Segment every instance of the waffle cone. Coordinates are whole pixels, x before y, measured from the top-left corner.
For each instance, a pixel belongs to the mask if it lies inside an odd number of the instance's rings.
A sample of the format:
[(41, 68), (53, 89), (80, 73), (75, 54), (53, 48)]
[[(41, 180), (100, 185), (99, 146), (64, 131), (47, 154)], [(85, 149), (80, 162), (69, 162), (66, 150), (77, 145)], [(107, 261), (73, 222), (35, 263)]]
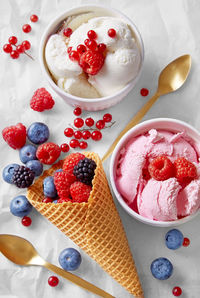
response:
[(42, 203), (43, 195), (42, 187), (44, 178), (52, 174), (57, 169), (62, 167), (63, 161), (60, 161), (44, 173), (33, 185), (28, 188), (27, 196), (32, 205), (44, 216), (55, 225), (81, 248), (91, 257), (109, 274), (128, 291), (136, 297), (143, 297), (143, 293), (139, 279), (124, 230), (120, 218), (113, 201), (101, 161), (97, 154), (90, 152), (84, 152), (85, 156), (94, 160), (97, 165), (94, 178), (92, 182), (93, 186), (87, 203), (78, 203), (66, 202), (57, 204), (49, 203)]

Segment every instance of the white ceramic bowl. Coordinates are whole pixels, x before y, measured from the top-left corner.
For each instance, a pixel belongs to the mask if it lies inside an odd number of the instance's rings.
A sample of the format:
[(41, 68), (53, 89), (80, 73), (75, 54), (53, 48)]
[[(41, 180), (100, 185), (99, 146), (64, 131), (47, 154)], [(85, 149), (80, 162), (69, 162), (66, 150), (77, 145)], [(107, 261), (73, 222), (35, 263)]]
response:
[(200, 211), (198, 211), (194, 214), (178, 220), (174, 221), (157, 221), (151, 220), (140, 215), (130, 208), (126, 203), (123, 198), (118, 191), (115, 183), (116, 167), (118, 162), (119, 156), (121, 150), (127, 143), (130, 139), (146, 132), (153, 128), (158, 129), (171, 130), (169, 131), (176, 132), (185, 131), (188, 136), (195, 142), (195, 148), (200, 157), (200, 133), (195, 129), (191, 126), (184, 122), (175, 119), (165, 118), (158, 118), (142, 122), (131, 129), (124, 135), (118, 143), (114, 150), (111, 158), (110, 169), (110, 179), (112, 188), (115, 195), (120, 204), (126, 211), (129, 215), (138, 220), (146, 224), (159, 227), (171, 227), (179, 225), (187, 222), (196, 216)]
[[(144, 48), (142, 39), (140, 34), (134, 23), (127, 17), (120, 12), (114, 9), (108, 8), (104, 6), (98, 6), (92, 5), (84, 6), (86, 5), (71, 9), (63, 13), (52, 21), (45, 30), (41, 39), (39, 50), (39, 55), (40, 65), (45, 77), (51, 86), (57, 94), (63, 98), (65, 102), (73, 106), (78, 106), (85, 110), (93, 111), (106, 109), (116, 104), (124, 98), (135, 85), (140, 75), (143, 63), (144, 57)], [(123, 20), (133, 28), (133, 32), (135, 33), (135, 37), (141, 52), (141, 61), (140, 68), (136, 77), (131, 81), (122, 89), (118, 92), (110, 96), (98, 98), (90, 99), (78, 97), (65, 92), (65, 91), (58, 87), (52, 79), (45, 61), (44, 54), (44, 50), (49, 36), (55, 32), (61, 22), (71, 15), (84, 12), (92, 10), (93, 11), (105, 12), (105, 15), (117, 17)]]

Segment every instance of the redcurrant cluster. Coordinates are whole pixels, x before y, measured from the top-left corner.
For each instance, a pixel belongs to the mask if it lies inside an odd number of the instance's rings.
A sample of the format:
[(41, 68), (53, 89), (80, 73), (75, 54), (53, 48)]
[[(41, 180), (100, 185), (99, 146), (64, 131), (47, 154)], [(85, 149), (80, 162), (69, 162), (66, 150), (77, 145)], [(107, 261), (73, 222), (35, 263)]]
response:
[[(79, 117), (75, 118), (74, 121), (74, 126), (66, 128), (64, 131), (64, 135), (67, 137), (72, 138), (69, 143), (69, 146), (66, 142), (60, 146), (62, 152), (68, 152), (70, 148), (76, 148), (85, 149), (88, 147), (88, 143), (85, 141), (91, 139), (94, 141), (98, 141), (102, 139), (102, 134), (101, 130), (104, 129), (112, 127), (112, 126), (116, 122), (111, 122), (112, 120), (112, 115), (108, 113), (103, 116), (103, 119), (101, 119), (95, 122), (93, 118), (89, 117), (84, 120), (83, 118)], [(82, 112), (81, 108), (78, 107), (74, 109), (74, 114), (75, 116), (79, 116), (83, 113)], [(110, 124), (106, 126), (107, 123), (111, 123)], [(84, 139), (81, 141), (79, 140)]]
[[(9, 43), (5, 44), (3, 47), (3, 51), (6, 53), (10, 54), (10, 57), (13, 59), (18, 59), (21, 53), (22, 54), (26, 54), (29, 58), (33, 59), (31, 55), (29, 55), (26, 51), (30, 49), (31, 47), (31, 46), (30, 42), (26, 40), (22, 42), (23, 43), (17, 45), (18, 40), (16, 36), (10, 36), (8, 40)], [(28, 24), (26, 24), (22, 26), (22, 29), (24, 33), (29, 33), (32, 29), (30, 25)], [(37, 22), (38, 20), (38, 16), (36, 15), (31, 15), (30, 19), (32, 23), (33, 22)], [(15, 49), (12, 48), (15, 47)]]

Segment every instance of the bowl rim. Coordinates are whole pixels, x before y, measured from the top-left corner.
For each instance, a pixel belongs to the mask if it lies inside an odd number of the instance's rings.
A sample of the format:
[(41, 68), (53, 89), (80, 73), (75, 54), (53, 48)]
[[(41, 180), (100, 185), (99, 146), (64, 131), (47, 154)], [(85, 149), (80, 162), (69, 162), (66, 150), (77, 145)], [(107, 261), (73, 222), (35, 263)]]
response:
[[(156, 227), (171, 227), (183, 224), (189, 221), (195, 217), (200, 213), (200, 210), (197, 210), (194, 214), (184, 217), (184, 218), (173, 221), (157, 221), (146, 218), (142, 216), (130, 208), (126, 203), (121, 195), (117, 189), (115, 182), (115, 163), (118, 157), (118, 154), (121, 149), (128, 141), (130, 137), (134, 132), (135, 131), (140, 129), (147, 125), (154, 124), (161, 122), (161, 121), (165, 123), (169, 122), (178, 124), (183, 127), (187, 128), (196, 134), (199, 138), (200, 140), (200, 132), (195, 128), (189, 124), (181, 120), (176, 119), (172, 118), (154, 118), (142, 122), (138, 124), (129, 130), (120, 140), (117, 144), (112, 154), (110, 164), (109, 170), (110, 174), (110, 181), (112, 189), (117, 200), (122, 207), (132, 218), (136, 219), (145, 224), (147, 224)], [(138, 132), (135, 136), (139, 135), (139, 133)], [(146, 129), (149, 130), (150, 128)], [(188, 136), (191, 138), (193, 137)], [(165, 128), (160, 128), (163, 129)]]
[[(85, 103), (97, 103), (107, 101), (111, 99), (116, 96), (123, 96), (123, 93), (126, 93), (127, 89), (129, 92), (134, 86), (138, 80), (141, 74), (143, 68), (144, 60), (144, 43), (140, 32), (134, 22), (128, 17), (117, 9), (113, 8), (104, 5), (82, 4), (84, 5), (75, 6), (63, 12), (54, 18), (48, 25), (45, 29), (40, 40), (39, 49), (39, 63), (43, 73), (45, 77), (49, 83), (54, 89), (57, 93), (62, 95), (62, 96), (71, 98), (73, 100)], [(44, 50), (46, 45), (46, 42), (50, 33), (50, 28), (60, 19), (64, 19), (69, 13), (79, 9), (94, 9), (97, 8), (104, 9), (119, 15), (124, 19), (128, 20), (132, 27), (136, 36), (140, 46), (140, 55), (141, 57), (140, 68), (135, 78), (133, 79), (121, 89), (117, 92), (111, 95), (98, 98), (84, 98), (72, 95), (66, 92), (59, 87), (54, 81), (51, 77), (47, 70), (45, 66)]]

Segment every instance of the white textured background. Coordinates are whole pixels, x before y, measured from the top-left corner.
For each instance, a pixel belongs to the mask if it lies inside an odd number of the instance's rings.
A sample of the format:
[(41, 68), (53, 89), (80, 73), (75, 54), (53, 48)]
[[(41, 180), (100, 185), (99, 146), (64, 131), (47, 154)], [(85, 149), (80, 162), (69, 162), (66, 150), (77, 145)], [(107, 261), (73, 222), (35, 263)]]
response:
[[(13, 60), (0, 49), (0, 118), (1, 130), (6, 126), (20, 122), (28, 127), (32, 122), (39, 121), (45, 122), (49, 126), (51, 133), (50, 140), (61, 144), (66, 140), (62, 132), (73, 119), (72, 108), (64, 103), (61, 98), (52, 93), (56, 102), (54, 109), (48, 112), (40, 113), (35, 112), (29, 108), (29, 100), (36, 89), (44, 86), (51, 92), (40, 71), (38, 60), (38, 47), (39, 41), (45, 27), (55, 16), (72, 7), (81, 4), (105, 4), (118, 9), (131, 18), (140, 30), (143, 37), (145, 48), (145, 59), (143, 73), (135, 88), (121, 103), (107, 111), (112, 114), (117, 123), (111, 130), (104, 131), (104, 139), (99, 143), (90, 143), (89, 149), (97, 152), (102, 156), (109, 146), (112, 138), (114, 139), (134, 114), (156, 90), (158, 76), (161, 69), (177, 56), (188, 53), (192, 55), (192, 70), (186, 84), (177, 92), (161, 98), (144, 118), (168, 117), (180, 119), (185, 121), (200, 129), (200, 101), (199, 97), (200, 83), (200, 36), (199, 32), (200, 24), (200, 0), (129, 0), (117, 1), (95, 0), (91, 1), (47, 0), (0, 0), (0, 48), (7, 42), (7, 38), (12, 35), (16, 35), (21, 41), (28, 38), (32, 44), (31, 54), (35, 57), (35, 62), (23, 55), (17, 60)], [(130, 245), (133, 253), (144, 290), (146, 298), (172, 298), (171, 289), (177, 285), (182, 287), (184, 294), (180, 297), (189, 298), (200, 298), (200, 236), (199, 232), (200, 216), (180, 228), (184, 235), (190, 238), (192, 244), (187, 248), (182, 248), (176, 251), (171, 251), (165, 247), (164, 236), (168, 229), (149, 227), (130, 218), (120, 206), (116, 203), (126, 230)], [(48, 287), (47, 280), (51, 273), (44, 269), (33, 267), (26, 268), (17, 266), (8, 261), (4, 256), (0, 255), (0, 298), (54, 298), (73, 297), (80, 298), (93, 297), (95, 296), (62, 279), (57, 288)], [(9, 202), (14, 196), (26, 193), (0, 180), (0, 233), (8, 233), (17, 234), (30, 240), (44, 258), (53, 263), (58, 265), (58, 255), (61, 250), (70, 246), (76, 247), (69, 239), (35, 211), (31, 215), (33, 222), (31, 227), (27, 228), (21, 225), (20, 219), (11, 215), (9, 211)], [(82, 251), (83, 262), (77, 274), (109, 292), (117, 297), (124, 298), (131, 297), (128, 293), (101, 269)], [(174, 274), (168, 281), (158, 281), (152, 277), (149, 268), (152, 260), (161, 256), (168, 257), (174, 265)], [(8, 147), (1, 137), (0, 151), (1, 157), (0, 165), (2, 170), (8, 163), (19, 162), (18, 152)], [(29, 18), (32, 13), (37, 14), (41, 20), (37, 23), (32, 23), (32, 33), (24, 34), (21, 29), (22, 25), (28, 22)], [(147, 87), (150, 91), (148, 98), (142, 98), (139, 93), (141, 87)], [(97, 119), (101, 118), (104, 112), (84, 113)], [(109, 159), (104, 165), (108, 177)]]

